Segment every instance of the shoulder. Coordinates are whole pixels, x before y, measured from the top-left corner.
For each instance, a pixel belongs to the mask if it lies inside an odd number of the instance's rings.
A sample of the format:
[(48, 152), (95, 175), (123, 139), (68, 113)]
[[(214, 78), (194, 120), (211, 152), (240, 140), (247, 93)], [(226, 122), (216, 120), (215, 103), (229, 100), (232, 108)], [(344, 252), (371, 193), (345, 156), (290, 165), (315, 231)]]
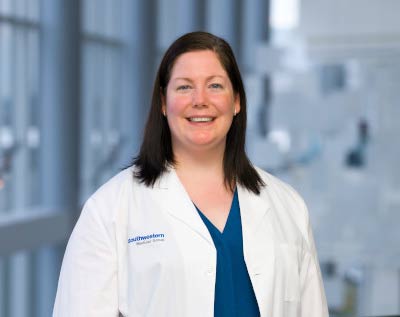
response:
[(134, 171), (133, 167), (129, 167), (121, 171), (115, 175), (102, 185), (91, 195), (89, 199), (93, 199), (95, 200), (114, 197), (122, 191), (126, 190), (137, 182), (133, 175)]
[(262, 191), (272, 192), (286, 199), (293, 200), (300, 204), (304, 204), (303, 200), (299, 193), (290, 185), (277, 177), (265, 171), (258, 167), (255, 167), (260, 176), (265, 184), (265, 185)]
[(308, 240), (309, 215), (307, 207), (305, 202), (301, 195), (290, 185), (273, 175), (257, 167), (256, 169), (265, 184), (260, 194), (271, 203), (275, 211), (275, 216), (282, 220), (283, 219), (290, 219), (289, 223), (294, 223), (305, 239)]
[(101, 222), (108, 222), (113, 221), (115, 217), (122, 216), (121, 212), (126, 209), (125, 206), (128, 202), (134, 188), (139, 188), (143, 185), (138, 182), (134, 176), (134, 170), (132, 166), (119, 172), (102, 185), (89, 197), (85, 203), (81, 214), (81, 218), (89, 215), (96, 218)]

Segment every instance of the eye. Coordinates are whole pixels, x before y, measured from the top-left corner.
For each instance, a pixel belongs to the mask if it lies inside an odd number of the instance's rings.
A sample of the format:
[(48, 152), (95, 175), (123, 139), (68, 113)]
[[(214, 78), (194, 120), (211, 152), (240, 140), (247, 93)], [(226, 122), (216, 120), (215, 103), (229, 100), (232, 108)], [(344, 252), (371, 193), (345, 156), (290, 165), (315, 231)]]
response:
[(209, 87), (213, 89), (220, 89), (224, 87), (220, 84), (218, 83), (211, 83)]
[(178, 90), (184, 91), (187, 90), (191, 88), (190, 85), (181, 85), (177, 87), (177, 91)]

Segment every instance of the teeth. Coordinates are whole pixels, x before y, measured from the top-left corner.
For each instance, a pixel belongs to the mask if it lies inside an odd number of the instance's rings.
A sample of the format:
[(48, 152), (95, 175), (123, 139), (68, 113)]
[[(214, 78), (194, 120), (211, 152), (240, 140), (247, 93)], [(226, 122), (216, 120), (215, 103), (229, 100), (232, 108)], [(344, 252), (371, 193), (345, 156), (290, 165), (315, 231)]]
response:
[(209, 122), (213, 120), (213, 118), (207, 117), (192, 117), (194, 118), (189, 118), (189, 121), (194, 122)]

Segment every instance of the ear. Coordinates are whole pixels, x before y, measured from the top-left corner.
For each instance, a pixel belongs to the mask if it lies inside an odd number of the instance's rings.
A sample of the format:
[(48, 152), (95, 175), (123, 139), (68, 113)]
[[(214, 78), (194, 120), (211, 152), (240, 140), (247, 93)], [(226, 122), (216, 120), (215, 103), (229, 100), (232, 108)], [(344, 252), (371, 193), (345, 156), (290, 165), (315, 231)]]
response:
[(166, 116), (166, 99), (163, 93), (162, 94), (162, 90), (160, 87), (160, 91), (161, 105), (161, 111), (164, 116)]
[(240, 108), (240, 98), (239, 94), (237, 94), (235, 95), (234, 106), (234, 113), (237, 114), (239, 113), (241, 109)]

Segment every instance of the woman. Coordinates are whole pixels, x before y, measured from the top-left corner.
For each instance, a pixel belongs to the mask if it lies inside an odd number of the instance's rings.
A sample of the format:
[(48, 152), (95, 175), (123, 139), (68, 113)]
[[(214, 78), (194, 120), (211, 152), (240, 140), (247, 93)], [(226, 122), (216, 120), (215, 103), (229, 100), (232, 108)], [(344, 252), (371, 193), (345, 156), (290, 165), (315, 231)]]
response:
[(306, 206), (298, 194), (290, 187), (263, 171), (252, 166), (245, 153), (246, 99), (241, 77), (230, 46), (222, 39), (206, 32), (193, 32), (178, 38), (166, 52), (161, 62), (155, 82), (151, 107), (140, 152), (131, 167), (120, 173), (100, 188), (86, 203), (68, 244), (61, 271), (53, 316), (142, 316), (205, 317), (209, 316), (316, 317), (328, 316), (324, 292)]

